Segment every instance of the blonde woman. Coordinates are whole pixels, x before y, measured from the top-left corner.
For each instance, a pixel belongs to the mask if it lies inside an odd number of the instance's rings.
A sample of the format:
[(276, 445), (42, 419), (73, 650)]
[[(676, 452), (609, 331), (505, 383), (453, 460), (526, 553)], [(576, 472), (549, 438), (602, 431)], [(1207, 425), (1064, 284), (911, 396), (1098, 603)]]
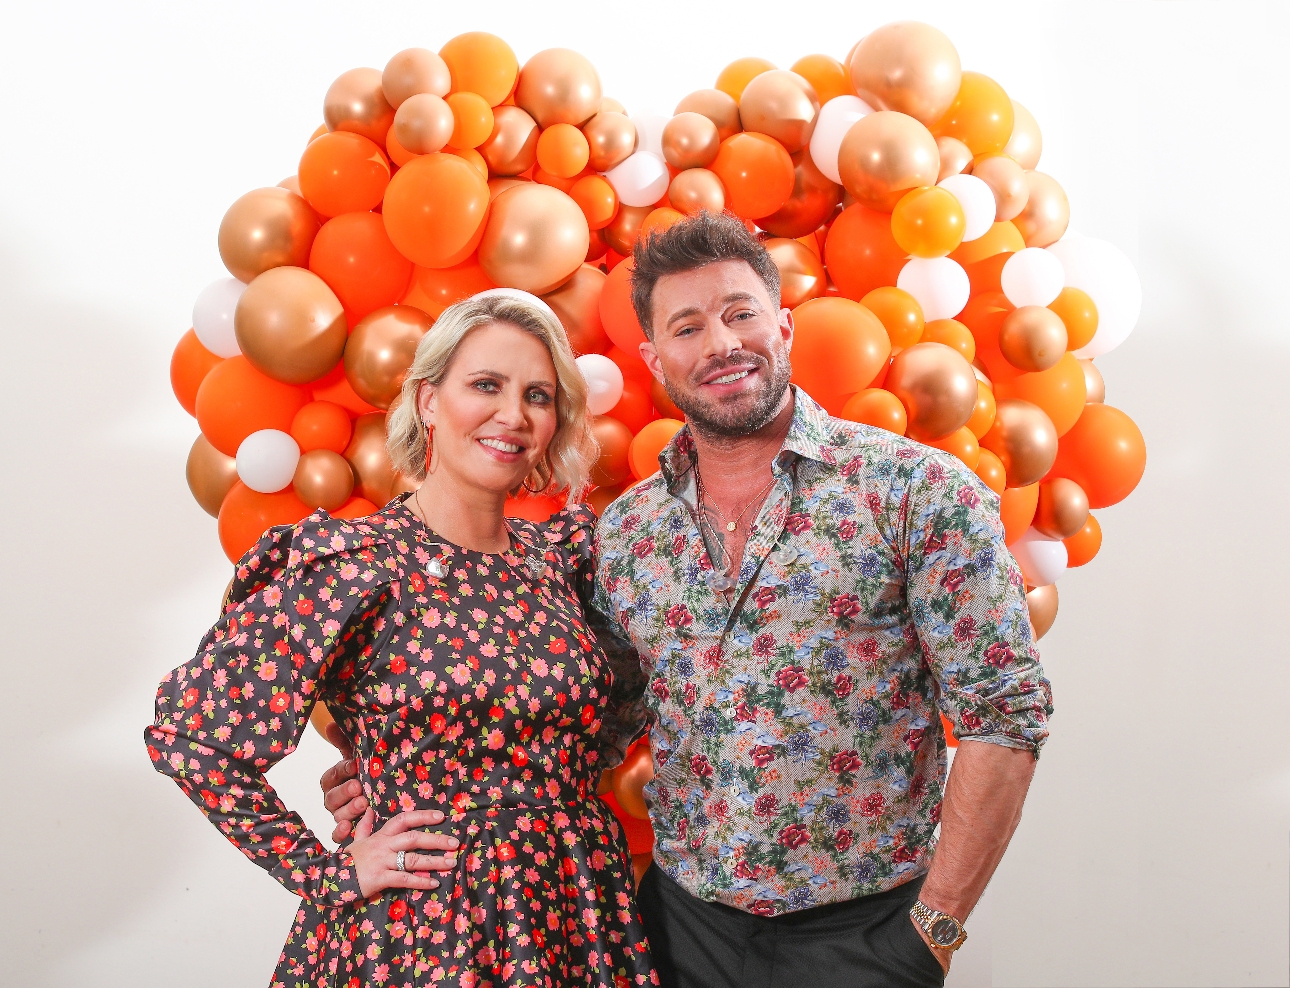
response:
[[(631, 893), (631, 864), (614, 818), (594, 798), (597, 777), (615, 756), (600, 752), (595, 735), (609, 710), (612, 676), (584, 618), (579, 592), (589, 576), (592, 514), (574, 506), (541, 525), (504, 518), (504, 502), (512, 492), (567, 489), (576, 504), (596, 449), (586, 422), (584, 385), (561, 327), (544, 302), (519, 292), (498, 289), (448, 308), (422, 341), (389, 422), (388, 450), (396, 467), (421, 485), (367, 518), (346, 522), (319, 512), (295, 526), (273, 529), (240, 561), (228, 606), (193, 660), (167, 676), (158, 692), (155, 724), (146, 731), (150, 756), (245, 854), (304, 899), (272, 980), (275, 986), (427, 985), (514, 986), (657, 984)], [(293, 748), (319, 700), (325, 700), (353, 747), (368, 813), (349, 844), (332, 853), (282, 804), (263, 774)]]

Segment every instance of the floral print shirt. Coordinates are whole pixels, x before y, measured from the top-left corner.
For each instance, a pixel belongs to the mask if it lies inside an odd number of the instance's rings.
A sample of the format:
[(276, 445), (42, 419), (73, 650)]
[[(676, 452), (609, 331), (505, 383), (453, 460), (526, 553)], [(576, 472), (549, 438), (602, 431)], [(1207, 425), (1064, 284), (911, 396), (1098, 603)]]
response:
[(600, 736), (620, 750), (649, 725), (656, 772), (645, 792), (656, 837), (655, 862), (693, 895), (769, 916), (882, 891), (911, 880), (929, 867), (946, 774), (946, 748), (938, 709), (953, 722), (957, 737), (1040, 752), (1052, 698), (1033, 641), (1020, 569), (1005, 546), (997, 496), (954, 458), (889, 432), (832, 418), (797, 388), (790, 432), (772, 467), (776, 481), (752, 528), (734, 590), (720, 596), (708, 583), (714, 568), (697, 527), (694, 440), (685, 428), (660, 455), (662, 470), (608, 507), (597, 526), (593, 624), (615, 670), (614, 703)]

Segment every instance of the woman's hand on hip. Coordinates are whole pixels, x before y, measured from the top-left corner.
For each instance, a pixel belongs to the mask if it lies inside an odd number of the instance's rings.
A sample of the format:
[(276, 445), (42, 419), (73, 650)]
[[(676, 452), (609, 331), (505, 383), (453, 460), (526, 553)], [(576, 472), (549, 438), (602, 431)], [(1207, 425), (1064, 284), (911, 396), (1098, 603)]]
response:
[[(458, 840), (451, 835), (428, 833), (415, 828), (439, 825), (444, 819), (444, 814), (437, 810), (416, 810), (403, 812), (392, 818), (373, 834), (372, 827), (373, 814), (370, 808), (355, 829), (355, 840), (346, 848), (354, 860), (357, 877), (363, 896), (370, 896), (389, 888), (401, 888), (431, 890), (438, 887), (440, 883), (433, 873), (455, 869)], [(398, 870), (398, 852), (403, 852), (404, 871)]]

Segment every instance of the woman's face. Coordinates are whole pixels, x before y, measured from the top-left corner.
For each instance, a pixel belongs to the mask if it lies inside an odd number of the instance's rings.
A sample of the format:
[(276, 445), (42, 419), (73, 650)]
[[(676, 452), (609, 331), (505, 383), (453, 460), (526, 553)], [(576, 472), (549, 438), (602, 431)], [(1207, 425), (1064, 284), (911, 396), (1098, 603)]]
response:
[(557, 428), (557, 375), (549, 352), (539, 339), (508, 323), (492, 322), (473, 329), (459, 344), (452, 357), (444, 380), (437, 386), (422, 386), (417, 404), (423, 420), (431, 427), (435, 468), (462, 485), (502, 494), (520, 486), (542, 459)]

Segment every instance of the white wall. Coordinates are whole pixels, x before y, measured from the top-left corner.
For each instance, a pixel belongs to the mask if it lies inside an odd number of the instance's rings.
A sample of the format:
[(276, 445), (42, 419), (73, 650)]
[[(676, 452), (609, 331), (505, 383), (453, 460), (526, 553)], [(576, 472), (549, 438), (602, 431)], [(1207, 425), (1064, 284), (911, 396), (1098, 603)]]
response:
[[(758, 53), (783, 65), (812, 50), (840, 55), (873, 25), (907, 16), (932, 21), (954, 38), (966, 66), (991, 74), (1037, 115), (1046, 139), (1042, 164), (1071, 194), (1074, 229), (1118, 242), (1138, 262), (1146, 298), (1140, 327), (1126, 345), (1101, 361), (1110, 399), (1139, 421), (1151, 453), (1145, 481), (1129, 501), (1101, 514), (1107, 542), (1098, 560), (1061, 582), (1062, 616), (1042, 645), (1058, 708), (1021, 829), (991, 889), (994, 985), (1287, 985), (1290, 776), (1286, 730), (1285, 486), (1290, 339), (1283, 307), (1286, 219), (1286, 8), (1270, 5), (720, 3), (658, 0), (651, 4), (13, 4), (0, 26), (0, 366), (2, 370), (4, 679), (0, 691), (0, 795), (6, 820), (0, 868), (0, 981), (24, 987), (265, 984), (294, 911), (293, 898), (235, 853), (147, 762), (141, 739), (159, 675), (188, 657), (213, 615), (228, 572), (210, 521), (188, 496), (183, 461), (197, 427), (169, 394), (167, 363), (199, 289), (222, 273), (214, 237), (224, 209), (241, 193), (291, 175), (331, 79), (352, 65), (378, 66), (403, 46), (437, 47), (463, 29), (502, 33), (522, 57), (555, 44), (583, 50), (600, 68), (606, 91), (635, 109), (669, 109), (736, 56)], [(273, 779), (310, 821), (322, 820), (315, 778), (330, 756), (312, 734)]]

